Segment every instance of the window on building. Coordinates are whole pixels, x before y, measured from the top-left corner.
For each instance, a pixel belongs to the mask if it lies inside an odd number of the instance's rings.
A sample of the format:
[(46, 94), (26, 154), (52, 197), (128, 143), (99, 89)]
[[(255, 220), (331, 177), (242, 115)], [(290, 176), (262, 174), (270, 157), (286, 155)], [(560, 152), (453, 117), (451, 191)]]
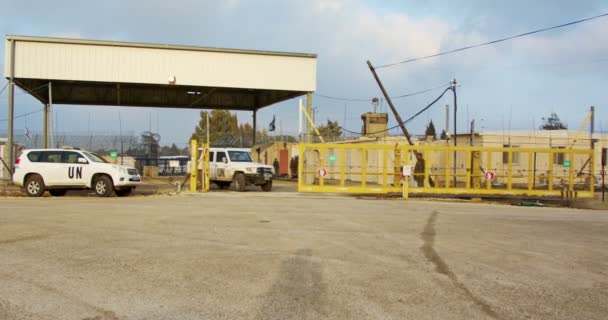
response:
[[(512, 163), (514, 164), (518, 164), (519, 162), (519, 153), (517, 152), (512, 152)], [(509, 162), (509, 152), (503, 152), (503, 164), (508, 164)], [(518, 145), (514, 145), (506, 144), (502, 146), (505, 148), (519, 148), (519, 146)]]

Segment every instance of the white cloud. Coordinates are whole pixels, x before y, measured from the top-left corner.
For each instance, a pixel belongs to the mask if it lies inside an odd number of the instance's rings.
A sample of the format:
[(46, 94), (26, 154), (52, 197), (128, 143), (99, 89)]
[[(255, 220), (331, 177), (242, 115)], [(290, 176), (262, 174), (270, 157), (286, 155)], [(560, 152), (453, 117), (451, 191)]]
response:
[(334, 12), (342, 10), (345, 4), (346, 4), (351, 1), (337, 0), (316, 0), (316, 9), (320, 11), (321, 12)]
[(574, 61), (604, 57), (608, 57), (608, 30), (608, 22), (604, 21), (595, 22), (584, 24), (556, 35), (552, 34), (545, 34), (537, 36), (531, 36), (514, 42), (514, 47), (520, 54), (524, 54), (538, 61), (548, 62), (555, 61)]
[(236, 9), (240, 4), (240, 0), (224, 0), (217, 3), (220, 4), (226, 9)]

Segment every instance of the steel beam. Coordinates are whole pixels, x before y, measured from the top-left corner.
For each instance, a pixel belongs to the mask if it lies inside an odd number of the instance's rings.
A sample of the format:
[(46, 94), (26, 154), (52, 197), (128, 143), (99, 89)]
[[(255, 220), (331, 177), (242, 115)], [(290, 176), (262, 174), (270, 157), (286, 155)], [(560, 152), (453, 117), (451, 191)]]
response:
[(15, 54), (15, 40), (10, 39), (9, 73), (8, 96), (8, 124), (7, 128), (8, 132), (8, 142), (7, 140), (8, 148), (7, 157), (9, 169), (9, 176), (12, 182), (14, 168), (14, 160), (15, 156), (14, 151), (14, 85), (15, 87), (14, 78), (14, 70), (15, 62), (14, 64)]

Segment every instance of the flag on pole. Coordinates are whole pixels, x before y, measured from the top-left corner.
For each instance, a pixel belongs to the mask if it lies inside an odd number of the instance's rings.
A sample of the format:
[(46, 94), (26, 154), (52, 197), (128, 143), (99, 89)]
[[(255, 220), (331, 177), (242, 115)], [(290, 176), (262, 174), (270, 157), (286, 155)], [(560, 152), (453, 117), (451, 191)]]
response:
[(275, 131), (276, 128), (275, 123), (275, 116), (273, 116), (273, 120), (270, 122), (269, 126), (269, 130), (270, 132)]
[(28, 128), (26, 126), (25, 130), (25, 134), (24, 132), (25, 137), (29, 140), (32, 140), (32, 137), (30, 132)]

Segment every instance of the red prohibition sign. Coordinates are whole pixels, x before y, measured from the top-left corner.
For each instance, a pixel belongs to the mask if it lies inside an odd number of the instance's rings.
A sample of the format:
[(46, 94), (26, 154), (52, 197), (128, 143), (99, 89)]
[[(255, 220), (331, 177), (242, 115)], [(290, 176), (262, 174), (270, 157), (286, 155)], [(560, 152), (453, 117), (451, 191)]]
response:
[(319, 168), (317, 171), (319, 177), (323, 177), (327, 176), (328, 173), (326, 169), (324, 168)]
[(485, 179), (489, 181), (493, 181), (495, 179), (495, 175), (494, 172), (490, 171), (489, 171), (485, 173)]

